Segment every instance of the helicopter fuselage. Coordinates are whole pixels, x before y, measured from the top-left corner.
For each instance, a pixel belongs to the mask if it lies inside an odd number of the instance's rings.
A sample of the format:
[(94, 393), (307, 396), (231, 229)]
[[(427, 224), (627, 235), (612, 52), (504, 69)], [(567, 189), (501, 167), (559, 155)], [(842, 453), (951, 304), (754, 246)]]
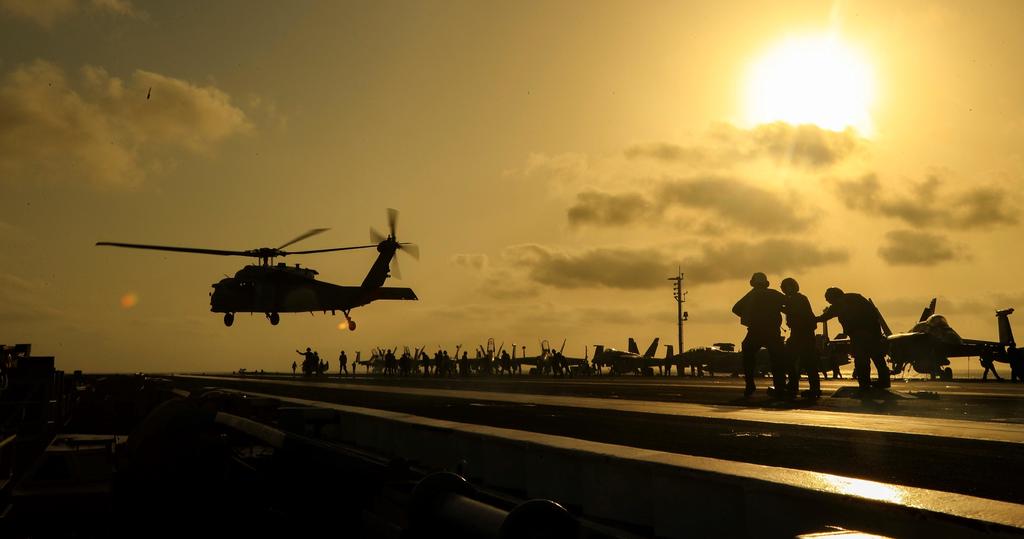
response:
[(234, 277), (227, 277), (212, 285), (211, 302), (211, 311), (219, 313), (251, 312), (256, 313), (286, 313), (324, 311), (346, 311), (379, 300), (417, 300), (415, 293), (409, 288), (358, 286), (342, 286), (315, 280), (316, 270), (280, 263), (276, 265), (248, 265), (237, 272)]

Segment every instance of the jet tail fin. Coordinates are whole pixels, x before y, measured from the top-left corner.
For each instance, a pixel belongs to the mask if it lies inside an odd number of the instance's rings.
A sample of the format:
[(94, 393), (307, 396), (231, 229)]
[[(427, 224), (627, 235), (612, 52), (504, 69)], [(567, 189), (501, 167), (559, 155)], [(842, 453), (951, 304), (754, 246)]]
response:
[(1008, 318), (1014, 311), (1013, 307), (1012, 308), (996, 311), (998, 322), (999, 336), (1000, 344), (1012, 347), (1016, 347), (1016, 345)]
[(653, 358), (656, 353), (658, 345), (660, 341), (660, 337), (658, 337), (653, 340), (651, 344), (644, 353), (643, 356), (646, 358)]
[(631, 336), (628, 340), (628, 352), (638, 355), (640, 354), (637, 343)]
[(595, 353), (594, 357), (595, 359), (599, 357), (604, 351), (604, 345), (594, 345)]
[(923, 322), (927, 320), (931, 315), (935, 314), (936, 302), (936, 298), (932, 298), (929, 304), (923, 311), (919, 320), (919, 322)]

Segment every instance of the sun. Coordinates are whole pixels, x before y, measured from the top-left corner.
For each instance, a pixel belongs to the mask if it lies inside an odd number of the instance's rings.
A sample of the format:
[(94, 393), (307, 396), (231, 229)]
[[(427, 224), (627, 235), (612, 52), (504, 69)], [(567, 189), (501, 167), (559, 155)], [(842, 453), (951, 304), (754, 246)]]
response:
[(851, 126), (863, 136), (873, 135), (870, 111), (875, 97), (875, 80), (870, 64), (853, 48), (846, 44), (834, 33), (820, 35), (788, 38), (770, 49), (753, 64), (749, 74), (746, 99), (747, 121), (753, 125), (781, 121), (793, 124), (812, 124), (831, 130), (843, 130)]

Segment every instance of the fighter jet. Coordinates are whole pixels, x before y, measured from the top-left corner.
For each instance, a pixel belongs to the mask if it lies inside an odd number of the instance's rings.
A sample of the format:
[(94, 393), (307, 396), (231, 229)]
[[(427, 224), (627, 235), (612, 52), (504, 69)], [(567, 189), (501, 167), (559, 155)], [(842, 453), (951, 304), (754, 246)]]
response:
[[(734, 377), (743, 374), (743, 363), (742, 352), (736, 350), (735, 343), (715, 343), (710, 347), (703, 347), (691, 348), (681, 355), (682, 359), (678, 363), (682, 366), (696, 365), (702, 370), (707, 371), (710, 375), (721, 374), (727, 374)], [(763, 375), (770, 372), (769, 363), (769, 355), (766, 349), (762, 349), (757, 353), (756, 368), (758, 374)]]
[(952, 376), (949, 357), (979, 357), (982, 363), (997, 361), (1009, 364), (1014, 378), (1024, 374), (1024, 352), (1016, 346), (1008, 318), (1015, 310), (1011, 308), (995, 311), (999, 334), (999, 341), (964, 339), (950, 326), (945, 316), (935, 313), (936, 299), (932, 298), (928, 307), (924, 309), (918, 323), (906, 333), (893, 334), (888, 337), (889, 353), (894, 373), (901, 373), (909, 364), (917, 373), (928, 374), (933, 379), (951, 380)]
[(654, 357), (661, 338), (655, 338), (642, 356), (635, 341), (631, 336), (628, 345), (629, 351), (622, 351), (611, 348), (606, 348), (602, 345), (595, 345), (595, 353), (593, 361), (594, 366), (598, 368), (608, 367), (610, 374), (622, 374), (631, 373), (645, 375), (653, 375), (654, 366), (661, 370), (665, 361)]

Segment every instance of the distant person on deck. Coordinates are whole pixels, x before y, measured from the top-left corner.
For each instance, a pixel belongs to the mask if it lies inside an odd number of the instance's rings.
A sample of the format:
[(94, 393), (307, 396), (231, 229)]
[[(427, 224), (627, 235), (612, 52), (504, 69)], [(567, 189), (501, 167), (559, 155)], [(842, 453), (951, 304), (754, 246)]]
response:
[(346, 354), (344, 350), (341, 350), (339, 358), (339, 376), (343, 374), (349, 374), (347, 367), (348, 359)]
[(751, 290), (736, 303), (731, 311), (740, 318), (741, 324), (747, 327), (747, 334), (742, 343), (743, 364), (746, 384), (743, 396), (751, 396), (756, 390), (755, 378), (756, 374), (756, 354), (762, 347), (768, 349), (775, 386), (769, 393), (774, 396), (784, 396), (785, 384), (784, 352), (781, 334), (782, 312), (786, 298), (781, 292), (769, 288), (769, 281), (764, 273), (758, 272), (753, 274), (750, 280)]
[(305, 352), (300, 352), (296, 349), (296, 353), (304, 357), (304, 360), (302, 364), (302, 370), (304, 374), (311, 374), (315, 369), (317, 359), (314, 352), (312, 352), (310, 347), (307, 347)]
[(877, 388), (890, 388), (890, 373), (885, 361), (886, 342), (879, 319), (879, 313), (873, 304), (862, 295), (855, 293), (846, 293), (835, 286), (826, 290), (825, 299), (830, 304), (816, 320), (820, 322), (833, 318), (838, 317), (844, 331), (848, 335), (854, 359), (854, 370), (860, 389), (864, 391), (871, 389), (870, 366), (873, 362), (878, 372)]
[(293, 376), (296, 374), (297, 364), (294, 360), (293, 363), (291, 367), (293, 372)]

